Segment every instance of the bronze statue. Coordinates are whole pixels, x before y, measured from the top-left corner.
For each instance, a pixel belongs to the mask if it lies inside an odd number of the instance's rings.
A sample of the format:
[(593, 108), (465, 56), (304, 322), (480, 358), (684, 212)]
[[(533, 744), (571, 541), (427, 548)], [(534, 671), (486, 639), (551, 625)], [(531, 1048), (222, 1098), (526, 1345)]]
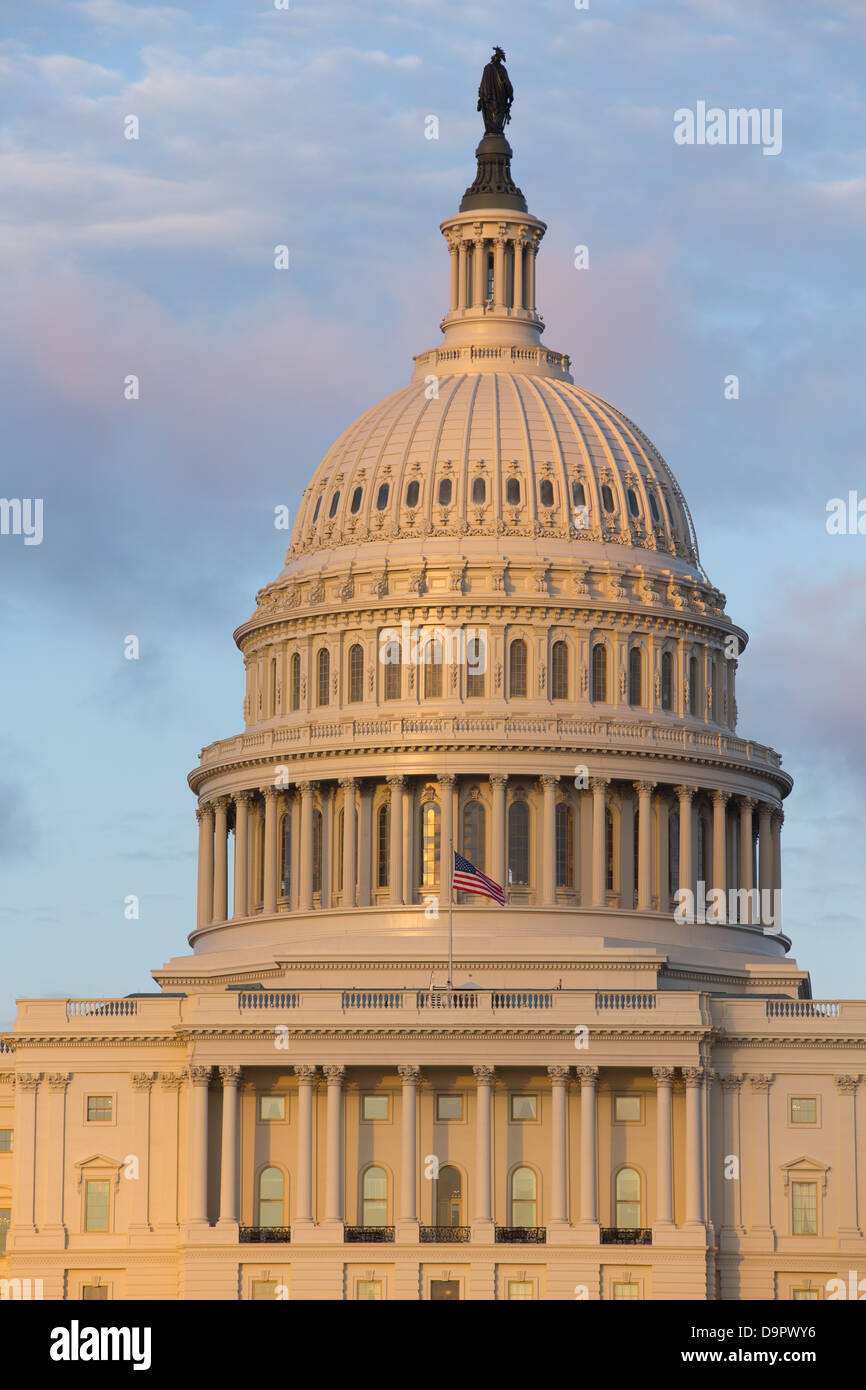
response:
[(506, 55), (498, 45), (494, 50), (491, 60), (484, 69), (479, 90), (477, 109), (483, 113), (486, 134), (502, 134), (506, 123), (510, 120), (510, 110), (513, 99), (513, 90), (504, 61)]

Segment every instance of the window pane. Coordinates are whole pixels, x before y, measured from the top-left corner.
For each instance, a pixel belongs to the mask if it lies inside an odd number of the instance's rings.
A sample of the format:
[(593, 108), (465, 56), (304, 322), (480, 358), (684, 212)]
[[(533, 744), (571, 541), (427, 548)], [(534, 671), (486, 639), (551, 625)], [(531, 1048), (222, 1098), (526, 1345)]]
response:
[(252, 1283), (252, 1301), (275, 1301), (276, 1297), (276, 1281), (270, 1280), (254, 1280)]
[(807, 1288), (802, 1289), (797, 1289), (793, 1290), (793, 1301), (819, 1301), (819, 1293), (817, 1289)]
[(260, 1096), (260, 1120), (285, 1120), (285, 1096)]
[(607, 650), (603, 643), (599, 643), (593, 646), (591, 672), (591, 698), (593, 702), (607, 702)]
[(83, 1285), (81, 1288), (81, 1297), (82, 1301), (108, 1301), (108, 1285)]
[(406, 506), (413, 507), (417, 504), (419, 496), (419, 483), (416, 479), (408, 484), (406, 496)]
[(566, 700), (568, 696), (568, 651), (567, 644), (563, 641), (558, 641), (553, 644), (551, 670), (551, 698), (555, 700)]
[[(535, 1120), (537, 1116), (537, 1097), (532, 1095), (514, 1095), (511, 1099), (511, 1119), (516, 1120)], [(531, 1172), (531, 1170), (519, 1170), (522, 1171)]]
[(618, 1096), (615, 1100), (615, 1119), (619, 1122), (640, 1121), (641, 1115), (641, 1106), (640, 1097)]
[(817, 1103), (816, 1098), (804, 1097), (793, 1097), (791, 1101), (791, 1123), (815, 1124), (817, 1120)]
[(382, 1286), (381, 1281), (375, 1281), (364, 1280), (358, 1281), (357, 1288), (357, 1300), (382, 1300)]
[(515, 802), (509, 807), (508, 818), (509, 884), (526, 885), (529, 881), (529, 807), (523, 802)]
[(509, 693), (512, 698), (525, 698), (527, 694), (527, 652), (526, 643), (521, 639), (517, 639), (511, 643), (509, 651)]
[(421, 888), (431, 888), (438, 882), (440, 851), (440, 815), (438, 806), (427, 804), (422, 808), (421, 823), (422, 830), (421, 839)]
[(0, 1258), (6, 1253), (6, 1246), (7, 1236), (11, 1220), (11, 1209), (4, 1208), (0, 1208)]
[(437, 1120), (461, 1120), (463, 1116), (463, 1097), (459, 1095), (437, 1095)]
[(106, 1232), (109, 1228), (109, 1182), (105, 1180), (87, 1180), (86, 1185), (86, 1194), (85, 1231)]
[(616, 1191), (617, 1199), (628, 1201), (640, 1201), (640, 1176), (634, 1169), (624, 1168), (619, 1171), (616, 1180)]
[(379, 808), (377, 819), (377, 886), (381, 888), (389, 886), (389, 870), (390, 866), (389, 851), (390, 806), (386, 804)]
[(793, 1182), (792, 1187), (793, 1221), (793, 1234), (817, 1234), (817, 1184), (813, 1182)]
[(613, 1283), (613, 1298), (618, 1301), (629, 1300), (639, 1300), (639, 1286), (635, 1283)]
[(13, 1129), (0, 1129), (0, 1152), (13, 1152)]
[(509, 1281), (508, 1286), (508, 1301), (527, 1300), (533, 1300), (534, 1296), (533, 1284), (529, 1281)]
[(389, 1116), (389, 1097), (385, 1095), (364, 1095), (363, 1100), (363, 1119), (368, 1120), (387, 1120)]
[(112, 1120), (112, 1096), (87, 1096), (87, 1121), (103, 1120), (101, 1121)]
[(571, 807), (564, 803), (560, 803), (556, 806), (555, 817), (556, 841), (556, 883), (558, 887), (572, 888), (574, 884), (574, 853), (573, 812)]

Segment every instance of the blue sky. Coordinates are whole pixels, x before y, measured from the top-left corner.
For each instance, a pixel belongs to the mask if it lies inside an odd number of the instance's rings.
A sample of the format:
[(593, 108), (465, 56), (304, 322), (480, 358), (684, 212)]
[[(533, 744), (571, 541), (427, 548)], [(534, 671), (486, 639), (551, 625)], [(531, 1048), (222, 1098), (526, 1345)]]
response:
[[(866, 995), (863, 891), (866, 536), (827, 536), (826, 501), (866, 487), (863, 453), (862, 247), (866, 238), (866, 116), (861, 78), (866, 15), (859, 0), (695, 0), (691, 3), (467, 3), (426, 1), (158, 6), (110, 0), (36, 0), (3, 8), (0, 74), (2, 496), (44, 498), (44, 543), (0, 536), (3, 725), (0, 729), (0, 1026), (12, 1022), (15, 996), (116, 994), (152, 987), (149, 969), (183, 950), (194, 919), (196, 819), (185, 777), (202, 745), (240, 729), (243, 667), (230, 635), (283, 562), (286, 535), (273, 529), (273, 507), (295, 504), (331, 440), (364, 408), (408, 381), (412, 353), (435, 345), (447, 297), (448, 257), (438, 229), (472, 178), (477, 80), (494, 42), (504, 46), (517, 95), (510, 129), (516, 180), (549, 228), (538, 264), (538, 294), (550, 346), (572, 353), (575, 380), (611, 400), (644, 427), (676, 472), (695, 517), (703, 563), (752, 641), (739, 666), (739, 732), (778, 747), (796, 780), (783, 829), (785, 920), (819, 997)], [(699, 102), (783, 110), (783, 150), (675, 145), (673, 111)], [(273, 270), (273, 247), (290, 246), (291, 270)], [(140, 376), (141, 399), (124, 401), (123, 378)], [(123, 660), (123, 638), (140, 637), (140, 661)], [(574, 245), (590, 247), (589, 270), (573, 269)], [(740, 376), (740, 400), (724, 400), (726, 374)], [(141, 898), (139, 921), (123, 918), (128, 893)], [(139, 117), (140, 140), (123, 137), (127, 115)], [(427, 115), (438, 115), (440, 139), (423, 138)]]

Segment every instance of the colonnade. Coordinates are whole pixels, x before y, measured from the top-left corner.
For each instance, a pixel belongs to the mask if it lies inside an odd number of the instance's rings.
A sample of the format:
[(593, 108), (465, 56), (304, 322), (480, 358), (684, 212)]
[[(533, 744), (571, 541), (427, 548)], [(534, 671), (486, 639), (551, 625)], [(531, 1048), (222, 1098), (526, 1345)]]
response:
[[(526, 310), (530, 314), (535, 313), (535, 265), (540, 237), (533, 229), (521, 227), (510, 231), (506, 229), (487, 234), (466, 228), (468, 234), (461, 236), (452, 232), (447, 239), (451, 258), (450, 275), (450, 313), (480, 308), (491, 303), (494, 309)], [(490, 292), (489, 259), (493, 255), (492, 296)]]

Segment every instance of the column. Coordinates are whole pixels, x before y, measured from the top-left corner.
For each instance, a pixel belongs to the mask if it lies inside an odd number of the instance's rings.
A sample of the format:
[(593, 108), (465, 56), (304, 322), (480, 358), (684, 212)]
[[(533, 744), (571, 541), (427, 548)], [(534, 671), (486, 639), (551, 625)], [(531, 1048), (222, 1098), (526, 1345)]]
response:
[(160, 1181), (154, 1185), (152, 1197), (152, 1217), (155, 1228), (165, 1233), (170, 1241), (176, 1241), (180, 1202), (178, 1157), (180, 1150), (179, 1095), (187, 1080), (185, 1072), (159, 1072), (160, 1091), (152, 1135), (154, 1164), (159, 1166)]
[(771, 1222), (770, 1114), (769, 1110), (770, 1088), (774, 1078), (772, 1074), (757, 1074), (749, 1077), (753, 1098), (752, 1113), (753, 1135), (753, 1207), (750, 1234), (760, 1237), (773, 1248), (774, 1233)]
[(528, 312), (535, 314), (535, 265), (537, 250), (537, 243), (531, 240), (527, 243), (526, 262), (526, 305)]
[(771, 824), (772, 808), (769, 803), (760, 802), (758, 816), (759, 872), (760, 908), (757, 920), (763, 925), (773, 925), (770, 920), (773, 916), (772, 891), (773, 883), (773, 849), (771, 839)]
[(309, 1064), (296, 1064), (294, 1070), (298, 1080), (297, 1163), (297, 1189), (295, 1205), (295, 1219), (292, 1234), (294, 1240), (296, 1226), (309, 1227), (313, 1225), (313, 1100), (316, 1066)]
[(458, 243), (458, 307), (461, 311), (466, 308), (468, 297), (467, 293), (468, 271), (467, 267), (468, 263), (467, 255), (470, 242), (461, 239)]
[(599, 1069), (592, 1066), (580, 1066), (577, 1071), (581, 1084), (581, 1135), (580, 1142), (581, 1152), (580, 1175), (580, 1224), (583, 1238), (598, 1240), (597, 1156), (597, 1104), (596, 1093)]
[(556, 851), (555, 818), (556, 791), (558, 783), (558, 777), (547, 775), (540, 778), (543, 795), (542, 828), (542, 903), (546, 906), (556, 905)]
[(449, 312), (453, 312), (458, 307), (459, 299), (459, 260), (458, 243), (451, 238), (448, 243), (450, 256), (450, 293)]
[(454, 837), (453, 794), (456, 781), (455, 774), (438, 774), (440, 793), (441, 819), (439, 891), (441, 905), (447, 904), (450, 900), (451, 881), (453, 869), (453, 859), (448, 856)]
[(219, 796), (214, 802), (215, 819), (214, 846), (213, 923), (221, 923), (227, 920), (227, 815), (230, 798), (226, 796)]
[(634, 788), (638, 794), (638, 854), (637, 911), (648, 912), (652, 907), (652, 794), (656, 783), (648, 781), (640, 781), (633, 784)]
[(327, 1083), (327, 1113), (325, 1222), (336, 1231), (339, 1226), (341, 1234), (343, 1219), (344, 1166), (343, 1153), (343, 1101), (342, 1084), (346, 1068), (343, 1064), (327, 1065), (323, 1068)]
[[(834, 1077), (838, 1098), (838, 1146), (840, 1180), (838, 1184), (839, 1197), (838, 1230), (837, 1234), (840, 1241), (862, 1242), (862, 1232), (859, 1228), (857, 1206), (857, 1159), (855, 1117), (855, 1106), (857, 1086), (860, 1079), (858, 1075), (838, 1075)], [(863, 1249), (859, 1244), (851, 1248)]]
[(569, 1222), (568, 1203), (568, 1089), (569, 1067), (564, 1065), (552, 1065), (546, 1068), (551, 1081), (552, 1107), (551, 1199), (547, 1227), (567, 1227)]
[(486, 298), (486, 282), (485, 247), (486, 243), (484, 237), (479, 237), (474, 241), (473, 264), (473, 308), (482, 308)]
[(187, 1123), (188, 1195), (187, 1220), (189, 1224), (207, 1225), (208, 1133), (208, 1090), (211, 1070), (209, 1066), (194, 1065), (189, 1068), (188, 1108)]
[(505, 252), (506, 238), (503, 231), (495, 237), (494, 248), (494, 307), (503, 309), (505, 305)]
[(267, 786), (261, 789), (265, 804), (263, 894), (263, 915), (272, 915), (276, 913), (277, 901), (278, 828), (277, 801), (279, 793), (275, 786)]
[(740, 798), (740, 850), (739, 854), (740, 866), (740, 881), (739, 888), (749, 894), (744, 907), (741, 898), (740, 921), (753, 922), (754, 914), (752, 909), (751, 892), (754, 886), (753, 877), (753, 810), (755, 803), (753, 798), (746, 796)]
[(678, 886), (680, 890), (687, 889), (694, 894), (693, 853), (693, 845), (692, 806), (695, 789), (687, 786), (676, 786), (675, 791), (679, 800), (679, 863)]
[(404, 1064), (397, 1067), (402, 1083), (401, 1110), (401, 1159), (398, 1216), (398, 1227), (395, 1233), (397, 1241), (417, 1242), (419, 1238), (417, 1191), (417, 1089), (421, 1068), (414, 1064)]
[(312, 912), (313, 900), (313, 789), (310, 781), (303, 781), (299, 785), (301, 803), (300, 828), (300, 863), (299, 912)]
[(495, 774), (490, 777), (492, 792), (492, 832), (491, 877), (507, 891), (506, 870), (506, 794), (507, 774)]
[(670, 842), (669, 838), (671, 801), (667, 793), (660, 793), (657, 799), (658, 813), (659, 837), (658, 871), (659, 877), (659, 896), (658, 901), (659, 911), (667, 913), (669, 911), (670, 897)]
[(222, 1082), (222, 1123), (221, 1146), (220, 1201), (219, 1225), (223, 1226), (237, 1223), (239, 1218), (238, 1207), (238, 1085), (242, 1069), (234, 1065), (220, 1065), (219, 1072)]
[(494, 1068), (488, 1065), (473, 1065), (473, 1071), (476, 1081), (476, 1154), (474, 1179), (475, 1195), (474, 1206), (475, 1216), (472, 1223), (471, 1240), (493, 1241), (493, 1215), (491, 1177), (492, 1153), (492, 1088)]
[(704, 1070), (700, 1067), (683, 1068), (683, 1076), (686, 1087), (686, 1144), (685, 1225), (690, 1226), (702, 1226), (704, 1219), (703, 1147), (702, 1143), (703, 1123), (703, 1100)]
[(19, 1073), (15, 1076), (12, 1224), (13, 1228), (10, 1238), (10, 1249), (17, 1244), (19, 1235), (35, 1234), (35, 1183), (37, 1096), (41, 1073)]
[(339, 782), (343, 792), (343, 862), (342, 905), (344, 910), (355, 906), (356, 865), (355, 860), (356, 838), (356, 782), (354, 778), (344, 778)]
[(657, 1066), (652, 1069), (656, 1082), (656, 1219), (653, 1227), (671, 1228), (674, 1224), (673, 1195), (672, 1105), (672, 1088), (674, 1069), (670, 1066)]
[(513, 243), (514, 249), (514, 309), (523, 309), (523, 259), (524, 243), (522, 237), (517, 237)]
[(720, 1077), (723, 1096), (725, 1160), (724, 1181), (724, 1210), (720, 1241), (722, 1248), (739, 1248), (737, 1237), (743, 1233), (741, 1196), (742, 1188), (740, 1175), (728, 1177), (728, 1156), (736, 1157), (741, 1168), (743, 1159), (739, 1120), (739, 1101), (741, 1088), (744, 1076), (731, 1074)]
[(214, 850), (214, 813), (210, 803), (205, 803), (195, 810), (199, 828), (198, 857), (198, 899), (197, 924), (201, 927), (211, 923), (213, 916)]
[(248, 898), (248, 835), (249, 805), (253, 795), (250, 791), (241, 791), (234, 796), (235, 810), (235, 855), (234, 878), (234, 907), (233, 914), (235, 918), (245, 918), (249, 913)]
[(720, 790), (714, 790), (712, 794), (713, 816), (712, 890), (724, 894), (724, 908), (717, 908), (708, 914), (708, 918), (722, 922), (727, 921), (727, 845), (726, 838), (728, 793)]
[(362, 782), (360, 790), (360, 810), (358, 839), (359, 849), (358, 884), (358, 902), (360, 907), (371, 906), (372, 864), (374, 850), (372, 834), (372, 815), (373, 787)]
[(606, 903), (606, 794), (610, 779), (602, 778), (590, 778), (590, 786), (593, 797), (592, 866), (592, 906), (603, 907)]
[(149, 1178), (151, 1162), (151, 1132), (150, 1118), (151, 1096), (154, 1079), (153, 1073), (131, 1073), (131, 1082), (133, 1090), (133, 1126), (135, 1150), (139, 1165), (134, 1181), (130, 1233), (140, 1234), (149, 1232), (152, 1228), (149, 1206), (150, 1186)]
[(403, 822), (402, 801), (404, 778), (400, 774), (387, 777), (390, 793), (390, 813), (389, 817), (390, 839), (389, 883), (389, 903), (394, 904), (403, 904)]
[(772, 860), (773, 866), (772, 873), (774, 925), (776, 932), (781, 931), (782, 911), (781, 884), (781, 850), (780, 837), (784, 816), (782, 810), (776, 810), (771, 817), (772, 845)]
[[(47, 1137), (51, 1149), (52, 1167), (51, 1179), (38, 1195), (44, 1218), (38, 1222), (40, 1234), (52, 1234), (61, 1241), (65, 1235), (63, 1216), (65, 1164), (65, 1104), (67, 1087), (71, 1078), (70, 1072), (46, 1075), (49, 1090), (48, 1109), (48, 1136), (42, 1136), (43, 1140)], [(41, 1142), (37, 1148), (45, 1150)]]

